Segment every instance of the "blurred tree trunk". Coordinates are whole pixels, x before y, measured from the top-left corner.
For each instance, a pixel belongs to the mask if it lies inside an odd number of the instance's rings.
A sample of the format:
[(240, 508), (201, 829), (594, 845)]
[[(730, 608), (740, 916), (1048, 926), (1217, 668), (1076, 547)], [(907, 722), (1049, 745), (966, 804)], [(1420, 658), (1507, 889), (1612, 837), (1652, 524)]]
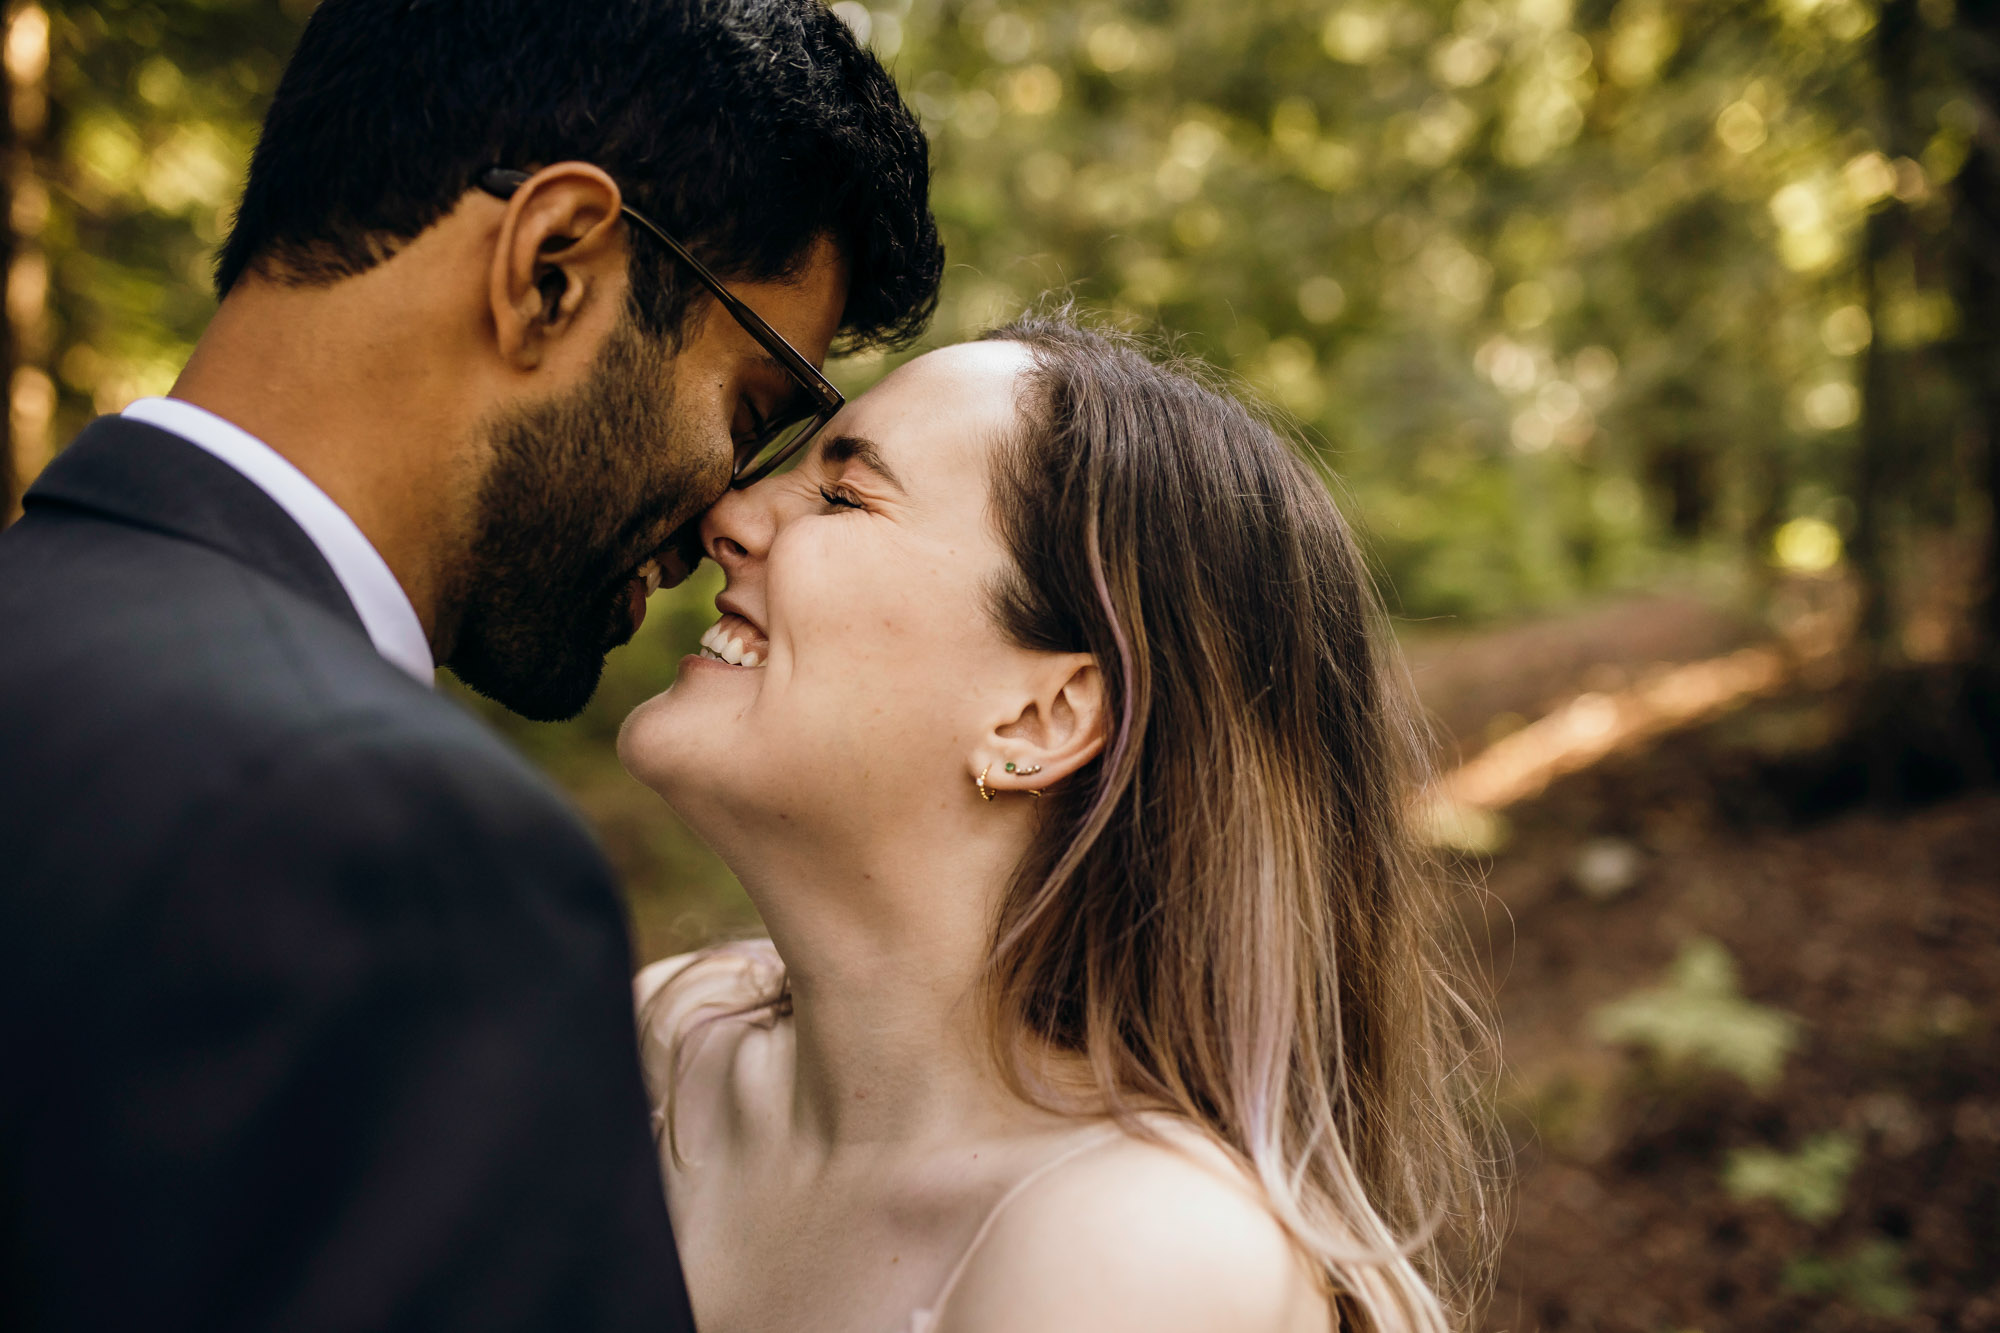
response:
[(1861, 260), (1864, 303), (1874, 334), (1863, 356), (1858, 454), (1853, 481), (1855, 521), (1848, 549), (1861, 594), (1856, 633), (1866, 667), (1879, 663), (1891, 636), (1888, 558), (1885, 548), (1897, 445), (1894, 415), (1895, 354), (1885, 347), (1883, 273), (1906, 242), (1907, 220), (1903, 204), (1892, 199), (1865, 218)]
[(1953, 234), (1958, 250), (1958, 303), (1964, 330), (1960, 348), (1962, 380), (1978, 417), (1984, 449), (1983, 479), (1989, 512), (1983, 563), (1984, 592), (1977, 613), (1978, 652), (1991, 663), (2000, 664), (2000, 4), (1992, 0), (1965, 0), (1960, 9), (1960, 48), (1978, 117), (1969, 154), (1955, 185)]
[[(22, 477), (12, 429), (11, 388), (16, 360), (12, 321), (6, 314), (9, 309), (9, 282), (14, 256), (13, 199), (15, 174), (25, 169), (27, 152), (16, 131), (13, 110), (14, 82), (5, 60), (0, 60), (0, 529), (8, 525), (18, 515)], [(0, 23), (0, 50), (4, 48), (10, 24)]]
[(1774, 538), (1785, 517), (1785, 509), (1791, 483), (1790, 471), (1783, 451), (1781, 421), (1773, 420), (1764, 429), (1763, 438), (1749, 460), (1746, 483), (1751, 500), (1749, 518), (1744, 529), (1744, 560), (1760, 591), (1760, 599), (1768, 609), (1770, 595), (1776, 584), (1776, 572), (1772, 558)]
[(45, 180), (50, 108), (48, 88), (52, 26), (50, 12), (34, 0), (8, 4), (4, 46), (6, 85), (6, 156), (0, 167), (0, 296), (6, 316), (0, 342), (0, 397), (4, 397), (8, 461), (8, 520), (18, 514), (20, 490), (30, 484), (49, 457), (56, 389), (46, 367), (50, 353), (49, 293), (52, 272), (43, 237), (49, 211)]
[[(1864, 354), (1859, 447), (1853, 485), (1856, 517), (1849, 549), (1861, 596), (1857, 629), (1863, 669), (1876, 669), (1889, 654), (1894, 630), (1888, 531), (1898, 492), (1899, 425), (1895, 387), (1905, 355), (1889, 348), (1884, 337), (1885, 278), (1894, 259), (1907, 252), (1910, 242), (1910, 210), (1893, 195), (1866, 218), (1860, 268), (1866, 308), (1874, 334)], [(1880, 11), (1872, 46), (1878, 97), (1878, 134), (1883, 150), (1894, 159), (1914, 156), (1910, 116), (1916, 49), (1923, 32), (1918, 0), (1886, 0)]]

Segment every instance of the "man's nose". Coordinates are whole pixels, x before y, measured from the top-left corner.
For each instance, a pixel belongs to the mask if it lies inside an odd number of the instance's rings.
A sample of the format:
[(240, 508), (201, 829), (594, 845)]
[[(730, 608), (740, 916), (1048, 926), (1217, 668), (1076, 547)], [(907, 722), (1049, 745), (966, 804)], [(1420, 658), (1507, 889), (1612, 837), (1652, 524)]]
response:
[(747, 561), (761, 556), (768, 547), (775, 520), (765, 484), (741, 490), (729, 490), (700, 519), (701, 547), (728, 575), (735, 576)]

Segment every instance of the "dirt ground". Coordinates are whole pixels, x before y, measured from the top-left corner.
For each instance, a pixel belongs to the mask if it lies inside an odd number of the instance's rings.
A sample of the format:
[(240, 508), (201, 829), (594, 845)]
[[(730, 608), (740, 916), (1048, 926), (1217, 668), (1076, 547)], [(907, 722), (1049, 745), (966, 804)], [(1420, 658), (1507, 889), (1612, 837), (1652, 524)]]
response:
[[(1750, 794), (1760, 765), (1825, 735), (1830, 698), (1794, 691), (1560, 781), (1534, 802), (1511, 810), (1508, 846), (1479, 867), (1491, 896), (1479, 927), (1491, 959), (1510, 1072), (1502, 1107), (1518, 1155), (1514, 1220), (1485, 1328), (1527, 1330), (2000, 1330), (2000, 791), (1974, 791), (1900, 811), (1857, 808), (1779, 822)], [(1594, 1038), (1591, 1016), (1609, 1002), (1661, 984), (1690, 940), (1716, 941), (1735, 960), (1742, 999), (1793, 1016), (1798, 1041), (1771, 1085)], [(1851, 1170), (1816, 1208), (1729, 1190), (1731, 1157), (1747, 1149), (1797, 1154), (1833, 1134), (1856, 1150)]]

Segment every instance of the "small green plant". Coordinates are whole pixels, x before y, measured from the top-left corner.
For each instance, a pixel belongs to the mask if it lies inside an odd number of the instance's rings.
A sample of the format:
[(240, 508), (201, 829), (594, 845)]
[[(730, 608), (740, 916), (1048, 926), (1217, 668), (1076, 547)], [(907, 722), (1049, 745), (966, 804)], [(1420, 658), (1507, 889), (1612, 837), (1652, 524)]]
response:
[(1670, 1069), (1705, 1067), (1733, 1074), (1760, 1092), (1775, 1084), (1802, 1034), (1802, 1021), (1785, 1012), (1749, 1001), (1740, 993), (1735, 962), (1725, 947), (1710, 938), (1690, 939), (1673, 962), (1666, 984), (1632, 994), (1597, 1008), (1589, 1019), (1590, 1030), (1599, 1040), (1641, 1047)]
[(1868, 1312), (1892, 1317), (1907, 1315), (1914, 1306), (1915, 1295), (1903, 1274), (1901, 1250), (1891, 1241), (1878, 1237), (1860, 1243), (1839, 1257), (1804, 1256), (1794, 1260), (1786, 1267), (1783, 1281), (1788, 1288), (1801, 1294), (1831, 1298)]
[(1836, 1217), (1842, 1209), (1847, 1183), (1860, 1156), (1856, 1139), (1838, 1132), (1814, 1137), (1792, 1154), (1757, 1147), (1732, 1151), (1724, 1167), (1724, 1186), (1735, 1200), (1771, 1199), (1802, 1221), (1816, 1225)]

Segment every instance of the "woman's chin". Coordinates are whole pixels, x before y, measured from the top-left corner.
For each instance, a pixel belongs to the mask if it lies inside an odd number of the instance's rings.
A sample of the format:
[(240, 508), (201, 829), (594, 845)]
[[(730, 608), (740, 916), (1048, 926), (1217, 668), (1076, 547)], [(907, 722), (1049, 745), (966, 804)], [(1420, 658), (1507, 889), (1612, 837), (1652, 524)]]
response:
[(704, 701), (687, 698), (679, 683), (633, 708), (621, 726), (615, 747), (621, 764), (634, 779), (655, 792), (691, 826), (713, 816), (718, 806), (729, 807), (731, 794), (742, 784), (740, 737), (718, 735), (719, 714)]
[(674, 744), (672, 687), (640, 704), (629, 713), (620, 728), (615, 748), (622, 766), (636, 780), (672, 801), (671, 790), (687, 761), (685, 742), (680, 747)]

